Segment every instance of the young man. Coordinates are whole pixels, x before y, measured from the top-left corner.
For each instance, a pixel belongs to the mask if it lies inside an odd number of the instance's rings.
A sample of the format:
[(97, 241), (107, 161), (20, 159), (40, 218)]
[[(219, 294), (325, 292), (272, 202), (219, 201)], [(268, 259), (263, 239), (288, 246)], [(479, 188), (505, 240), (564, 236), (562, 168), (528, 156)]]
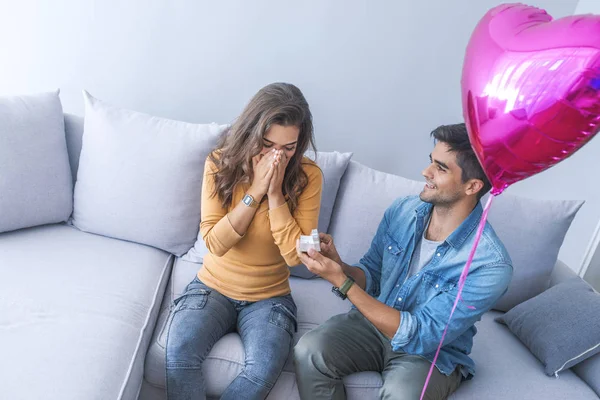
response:
[[(459, 278), (471, 250), (482, 213), (480, 199), (491, 187), (470, 145), (465, 124), (439, 126), (432, 134), (437, 144), (430, 156), (431, 163), (422, 173), (427, 183), (419, 196), (399, 198), (386, 210), (370, 248), (357, 265), (350, 266), (342, 262), (330, 235), (321, 234), (322, 252), (299, 253), (300, 258), (308, 268), (330, 282), (339, 296), (350, 300), (354, 307), (346, 314), (334, 316), (321, 326), (303, 336), (295, 348), (295, 366), (301, 399), (345, 399), (342, 377), (359, 371), (380, 371), (383, 379), (380, 398), (418, 400), (457, 294)], [(426, 399), (445, 399), (458, 388), (461, 382), (474, 375), (474, 362), (469, 356), (476, 331), (475, 324), (506, 291), (512, 275), (512, 265), (508, 253), (490, 225), (486, 224), (459, 302), (449, 327), (426, 393)]]

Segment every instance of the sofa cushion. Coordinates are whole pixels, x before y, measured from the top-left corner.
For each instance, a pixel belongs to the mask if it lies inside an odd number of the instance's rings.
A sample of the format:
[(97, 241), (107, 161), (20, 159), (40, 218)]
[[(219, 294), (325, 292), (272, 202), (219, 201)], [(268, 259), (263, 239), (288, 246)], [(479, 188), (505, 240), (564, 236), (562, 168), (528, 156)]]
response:
[(357, 263), (368, 249), (374, 236), (385, 211), (397, 198), (417, 194), (422, 190), (424, 183), (407, 179), (399, 176), (378, 171), (351, 160), (349, 165), (342, 179), (335, 204), (329, 231), (333, 238), (342, 260), (349, 264)]
[(142, 381), (144, 356), (154, 328), (160, 304), (171, 269), (172, 255), (150, 247), (82, 232), (73, 227), (65, 225), (48, 225), (0, 234), (0, 343), (3, 343), (0, 364), (2, 399), (17, 399), (77, 400), (86, 399), (136, 399)]
[[(507, 292), (493, 308), (505, 311), (524, 301), (537, 295), (548, 288), (552, 270), (557, 260), (558, 253), (570, 225), (577, 212), (582, 205), (583, 201), (538, 200), (503, 194), (495, 198), (489, 213), (489, 221), (509, 252), (513, 263), (513, 277)], [(386, 209), (396, 198), (420, 193), (424, 183), (406, 179), (402, 177), (373, 170), (352, 160), (342, 180), (335, 206), (330, 230), (342, 258), (347, 263), (356, 264), (368, 249)]]
[(199, 230), (201, 189), (205, 159), (216, 144), (217, 139), (224, 127), (216, 124), (194, 124), (164, 119), (111, 106), (84, 93), (86, 109), (82, 147), (75, 190), (73, 224), (84, 231), (149, 245), (179, 255), (186, 253), (194, 244)]
[(506, 324), (511, 332), (517, 336), (527, 347), (544, 365), (546, 375), (553, 376), (600, 352), (600, 295), (585, 282), (578, 277), (552, 287), (535, 297), (516, 306), (504, 315), (497, 318), (497, 322)]
[(192, 248), (181, 257), (184, 260), (193, 263), (198, 264), (197, 267), (203, 263), (203, 259), (209, 251), (201, 235), (201, 232), (199, 231), (195, 242)]
[(331, 218), (334, 206), (341, 180), (347, 168), (353, 153), (340, 153), (335, 151), (333, 152), (318, 152), (315, 158), (313, 154), (309, 157), (314, 160), (323, 172), (323, 188), (318, 225), (319, 232), (328, 232)]
[(557, 261), (558, 254), (571, 223), (584, 202), (582, 201), (533, 199), (503, 194), (495, 198), (489, 213), (489, 221), (504, 244), (513, 262), (513, 276), (507, 292), (495, 303), (494, 310), (507, 311), (519, 304), (538, 295), (549, 287), (552, 271)]
[(28, 96), (0, 97), (0, 233), (29, 227), (66, 221), (72, 213), (73, 205), (73, 188), (66, 143), (63, 113), (58, 91)]

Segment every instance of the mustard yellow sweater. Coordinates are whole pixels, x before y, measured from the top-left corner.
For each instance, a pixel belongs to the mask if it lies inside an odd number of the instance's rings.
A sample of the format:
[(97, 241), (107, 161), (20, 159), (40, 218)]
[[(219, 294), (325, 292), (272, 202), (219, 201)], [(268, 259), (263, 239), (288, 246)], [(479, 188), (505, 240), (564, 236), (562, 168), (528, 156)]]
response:
[(309, 235), (311, 230), (317, 228), (320, 207), (323, 179), (321, 169), (305, 156), (302, 166), (308, 177), (308, 184), (299, 198), (296, 210), (291, 213), (287, 202), (275, 209), (270, 210), (266, 196), (260, 205), (244, 236), (240, 236), (233, 228), (227, 215), (242, 199), (251, 184), (240, 184), (234, 191), (231, 207), (224, 209), (217, 196), (211, 196), (215, 185), (214, 178), (216, 167), (210, 159), (206, 161), (202, 189), (200, 230), (209, 252), (204, 258), (203, 266), (198, 273), (198, 278), (208, 286), (233, 299), (247, 301), (257, 301), (290, 293), (288, 266), (294, 266), (301, 263), (296, 253), (296, 241), (300, 235)]

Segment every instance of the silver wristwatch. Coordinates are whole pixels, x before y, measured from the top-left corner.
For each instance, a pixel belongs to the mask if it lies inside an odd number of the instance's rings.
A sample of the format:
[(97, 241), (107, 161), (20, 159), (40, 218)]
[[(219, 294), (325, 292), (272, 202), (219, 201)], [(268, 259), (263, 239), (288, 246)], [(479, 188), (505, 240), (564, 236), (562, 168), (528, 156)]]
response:
[(259, 204), (250, 194), (245, 194), (245, 195), (242, 200), (243, 203), (247, 206), (253, 208), (258, 208)]

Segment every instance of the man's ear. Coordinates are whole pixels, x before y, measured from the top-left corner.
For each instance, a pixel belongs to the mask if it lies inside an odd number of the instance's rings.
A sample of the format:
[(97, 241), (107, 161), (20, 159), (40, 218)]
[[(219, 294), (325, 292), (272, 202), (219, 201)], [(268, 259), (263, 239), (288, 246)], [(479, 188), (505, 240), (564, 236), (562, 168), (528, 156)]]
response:
[(470, 195), (475, 195), (480, 191), (483, 189), (484, 185), (483, 181), (479, 179), (470, 179), (468, 182), (467, 180), (465, 194)]

